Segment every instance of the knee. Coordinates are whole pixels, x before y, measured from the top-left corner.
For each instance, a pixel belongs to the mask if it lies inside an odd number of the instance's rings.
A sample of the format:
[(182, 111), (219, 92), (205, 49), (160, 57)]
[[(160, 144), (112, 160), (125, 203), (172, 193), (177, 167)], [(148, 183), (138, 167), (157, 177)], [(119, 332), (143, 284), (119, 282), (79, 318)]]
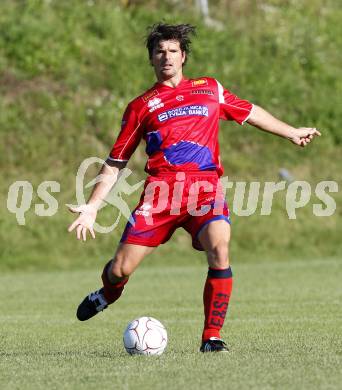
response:
[(215, 268), (228, 268), (229, 266), (228, 242), (226, 241), (220, 241), (207, 252), (209, 266)]
[(121, 279), (129, 277), (132, 273), (133, 272), (133, 268), (131, 267), (127, 258), (123, 256), (117, 255), (116, 255), (112, 261), (112, 263), (109, 271), (113, 277), (117, 279)]

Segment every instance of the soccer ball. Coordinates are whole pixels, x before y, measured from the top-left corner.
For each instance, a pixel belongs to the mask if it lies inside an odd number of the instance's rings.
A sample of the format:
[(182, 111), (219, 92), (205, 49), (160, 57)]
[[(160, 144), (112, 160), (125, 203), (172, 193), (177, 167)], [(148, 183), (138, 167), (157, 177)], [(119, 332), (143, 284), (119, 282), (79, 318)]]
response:
[(123, 336), (123, 340), (126, 351), (130, 354), (149, 355), (161, 355), (164, 351), (167, 345), (167, 332), (164, 326), (157, 320), (151, 317), (140, 317), (130, 322), (124, 332)]

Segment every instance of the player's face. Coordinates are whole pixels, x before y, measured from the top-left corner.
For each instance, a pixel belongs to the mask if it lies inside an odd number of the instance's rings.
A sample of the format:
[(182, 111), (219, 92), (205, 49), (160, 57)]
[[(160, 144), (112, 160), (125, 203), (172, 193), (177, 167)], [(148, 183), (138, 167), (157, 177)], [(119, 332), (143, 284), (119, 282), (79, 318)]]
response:
[(153, 51), (152, 56), (151, 63), (153, 66), (158, 80), (167, 80), (172, 78), (176, 76), (182, 76), (182, 68), (185, 58), (186, 54), (181, 50), (179, 42), (175, 40), (166, 40), (164, 41), (160, 41)]

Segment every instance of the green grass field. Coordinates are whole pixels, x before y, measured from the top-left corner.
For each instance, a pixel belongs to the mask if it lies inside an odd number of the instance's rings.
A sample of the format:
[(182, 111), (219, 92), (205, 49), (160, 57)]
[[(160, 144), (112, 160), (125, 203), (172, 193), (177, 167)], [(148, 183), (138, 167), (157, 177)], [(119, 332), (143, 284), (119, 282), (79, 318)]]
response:
[[(342, 267), (340, 259), (315, 259), (310, 262), (293, 260), (287, 263), (235, 264), (235, 286), (228, 318), (223, 333), (231, 348), (230, 354), (215, 355), (198, 353), (202, 320), (201, 294), (206, 271), (206, 266), (156, 267), (147, 262), (133, 276), (122, 298), (114, 306), (87, 323), (79, 323), (75, 317), (75, 307), (88, 291), (99, 286), (99, 270), (60, 272), (5, 273), (0, 276), (1, 312), (0, 389), (93, 389), (105, 388), (132, 389), (204, 389), (211, 388), (244, 389), (340, 389), (342, 381)], [(161, 357), (131, 357), (123, 350), (122, 333), (129, 320), (142, 315), (154, 316), (167, 326), (169, 337), (169, 347)]]

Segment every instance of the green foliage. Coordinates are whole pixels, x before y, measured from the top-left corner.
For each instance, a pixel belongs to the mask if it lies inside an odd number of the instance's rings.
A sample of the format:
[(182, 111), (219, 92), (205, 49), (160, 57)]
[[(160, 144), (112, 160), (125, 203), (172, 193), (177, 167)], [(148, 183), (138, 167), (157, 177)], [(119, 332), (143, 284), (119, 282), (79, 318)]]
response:
[[(339, 77), (341, 58), (341, 11), (336, 1), (321, 2), (308, 0), (300, 2), (274, 0), (266, 4), (259, 2), (218, 0), (210, 3), (213, 18), (223, 24), (219, 30), (205, 25), (191, 7), (191, 2), (165, 2), (161, 5), (153, 1), (140, 1), (138, 5), (127, 7), (116, 1), (7, 0), (0, 2), (0, 157), (2, 186), (1, 201), (5, 207), (9, 185), (16, 180), (30, 180), (36, 189), (43, 180), (55, 180), (61, 183), (61, 192), (55, 195), (59, 203), (58, 213), (54, 217), (40, 218), (33, 213), (33, 205), (42, 201), (34, 197), (25, 227), (19, 227), (14, 217), (3, 206), (0, 218), (1, 226), (0, 239), (6, 244), (1, 254), (0, 268), (32, 267), (55, 267), (64, 268), (86, 266), (111, 256), (121, 231), (117, 230), (112, 235), (98, 236), (97, 241), (84, 245), (76, 242), (65, 231), (72, 219), (64, 207), (64, 203), (75, 203), (74, 179), (79, 163), (89, 156), (105, 157), (117, 133), (121, 116), (126, 104), (154, 82), (153, 72), (148, 62), (144, 41), (145, 27), (162, 19), (168, 22), (189, 22), (198, 25), (198, 36), (193, 43), (193, 52), (185, 70), (189, 77), (214, 76), (235, 93), (265, 107), (281, 118), (297, 126), (318, 126), (324, 135), (304, 151), (283, 140), (261, 134), (247, 126), (242, 128), (230, 123), (222, 123), (221, 140), (222, 157), (228, 175), (235, 180), (278, 180), (277, 173), (280, 167), (287, 167), (300, 179), (315, 183), (320, 180), (341, 180), (340, 165), (342, 139), (338, 121), (341, 116), (341, 81)], [(340, 253), (339, 239), (342, 228), (338, 225), (340, 209), (333, 217), (317, 219), (312, 214), (310, 205), (303, 212), (300, 220), (288, 222), (283, 202), (279, 198), (271, 217), (256, 216), (234, 220), (233, 256), (237, 259), (286, 257), (291, 254), (331, 256)], [(192, 262), (199, 255), (190, 249), (188, 239), (179, 233), (167, 247), (157, 252), (173, 251), (176, 262), (186, 257)], [(144, 154), (141, 147), (129, 165), (141, 179)], [(103, 211), (101, 218), (110, 220), (113, 210)], [(129, 201), (132, 207), (138, 198), (136, 194)], [(339, 203), (342, 195), (336, 194)]]

